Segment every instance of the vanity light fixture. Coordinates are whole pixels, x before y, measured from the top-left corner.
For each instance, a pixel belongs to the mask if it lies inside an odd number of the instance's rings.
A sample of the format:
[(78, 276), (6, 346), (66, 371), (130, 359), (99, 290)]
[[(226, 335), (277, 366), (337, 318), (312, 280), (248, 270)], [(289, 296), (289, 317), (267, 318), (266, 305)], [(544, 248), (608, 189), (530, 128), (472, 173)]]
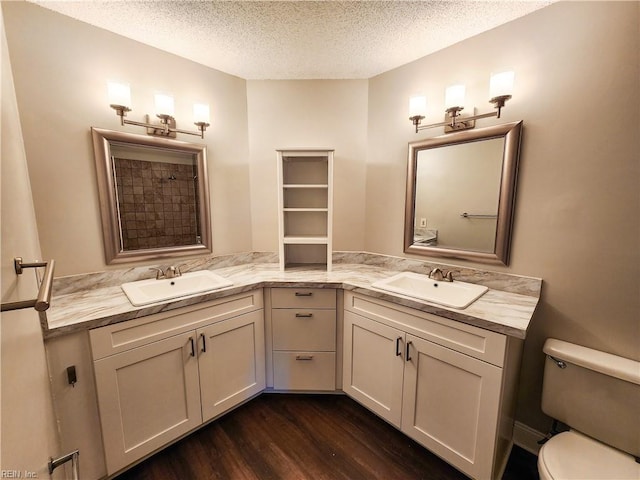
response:
[(209, 106), (205, 104), (194, 104), (194, 123), (198, 128), (198, 132), (179, 129), (176, 128), (176, 122), (174, 116), (174, 101), (173, 97), (163, 94), (155, 94), (155, 111), (156, 115), (160, 120), (159, 124), (149, 123), (149, 115), (145, 116), (146, 122), (139, 122), (125, 119), (124, 117), (131, 111), (131, 99), (130, 88), (128, 84), (124, 84), (112, 82), (108, 82), (108, 95), (110, 107), (114, 109), (119, 117), (122, 125), (135, 125), (147, 128), (147, 134), (157, 136), (175, 138), (177, 133), (200, 136), (203, 139), (206, 128), (210, 126), (209, 119)]
[(505, 105), (506, 101), (512, 98), (514, 71), (507, 71), (492, 75), (490, 81), (490, 103), (494, 104), (496, 111), (470, 116), (462, 116), (460, 112), (464, 109), (465, 93), (465, 85), (454, 85), (447, 88), (445, 94), (445, 121), (427, 125), (421, 125), (421, 121), (425, 118), (426, 108), (426, 98), (422, 96), (410, 97), (410, 115), (409, 119), (415, 127), (415, 132), (425, 129), (444, 126), (447, 133), (475, 128), (475, 120), (484, 118), (495, 117), (500, 118), (501, 110)]

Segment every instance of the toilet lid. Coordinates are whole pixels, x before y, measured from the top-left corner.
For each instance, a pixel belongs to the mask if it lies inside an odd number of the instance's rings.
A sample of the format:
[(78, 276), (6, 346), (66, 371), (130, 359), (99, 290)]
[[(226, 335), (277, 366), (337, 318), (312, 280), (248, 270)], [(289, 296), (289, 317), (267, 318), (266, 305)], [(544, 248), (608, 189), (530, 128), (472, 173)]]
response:
[(551, 438), (539, 451), (538, 464), (541, 478), (547, 480), (640, 480), (640, 465), (632, 456), (601, 443), (575, 431), (561, 433)]

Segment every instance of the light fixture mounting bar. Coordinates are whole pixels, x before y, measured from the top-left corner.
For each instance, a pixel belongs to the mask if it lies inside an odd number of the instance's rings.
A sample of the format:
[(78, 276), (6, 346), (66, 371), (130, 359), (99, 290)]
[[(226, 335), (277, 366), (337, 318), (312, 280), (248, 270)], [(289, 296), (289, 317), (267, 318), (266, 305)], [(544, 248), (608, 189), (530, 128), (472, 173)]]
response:
[(445, 126), (445, 133), (475, 128), (475, 120), (494, 117), (500, 118), (501, 114), (501, 110), (507, 100), (511, 98), (510, 94), (505, 96), (495, 97), (489, 101), (494, 104), (496, 111), (464, 117), (460, 115), (461, 107), (452, 107), (446, 110), (446, 117), (450, 119), (445, 121), (422, 126), (420, 123), (425, 117), (420, 115), (413, 116), (409, 118), (415, 127), (415, 132), (422, 130)]
[(168, 137), (175, 138), (177, 133), (199, 136), (200, 138), (204, 138), (204, 133), (206, 129), (211, 124), (204, 122), (193, 122), (198, 128), (198, 132), (186, 130), (176, 128), (175, 117), (168, 115), (156, 115), (160, 120), (159, 124), (150, 123), (149, 119), (149, 115), (144, 116), (148, 122), (140, 122), (129, 120), (124, 118), (131, 109), (125, 106), (111, 104), (110, 107), (114, 109), (119, 117), (122, 125), (131, 125), (143, 127), (147, 129), (147, 134), (155, 136)]

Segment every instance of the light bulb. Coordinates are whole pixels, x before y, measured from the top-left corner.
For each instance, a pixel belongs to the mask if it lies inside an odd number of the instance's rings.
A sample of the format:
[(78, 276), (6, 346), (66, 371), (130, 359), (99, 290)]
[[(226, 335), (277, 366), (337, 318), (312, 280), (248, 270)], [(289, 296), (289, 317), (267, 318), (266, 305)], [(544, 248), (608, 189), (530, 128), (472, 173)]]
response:
[(114, 82), (108, 82), (108, 100), (110, 105), (114, 105), (119, 106), (130, 108), (131, 106), (131, 99), (130, 88), (129, 84), (120, 83)]
[(446, 88), (445, 97), (445, 108), (447, 109), (453, 107), (463, 107), (465, 102), (465, 85), (453, 85)]
[(409, 113), (410, 117), (419, 116), (426, 116), (427, 104), (425, 96), (415, 96), (410, 98), (409, 103)]
[(513, 93), (514, 77), (515, 75), (513, 71), (506, 71), (491, 75), (490, 81), (490, 98), (493, 98), (501, 96), (511, 96)]
[(155, 109), (156, 115), (163, 115), (174, 116), (174, 101), (173, 97), (168, 95), (162, 94), (155, 94)]
[(208, 104), (194, 104), (193, 109), (194, 119), (194, 123), (209, 123), (210, 119), (210, 110)]

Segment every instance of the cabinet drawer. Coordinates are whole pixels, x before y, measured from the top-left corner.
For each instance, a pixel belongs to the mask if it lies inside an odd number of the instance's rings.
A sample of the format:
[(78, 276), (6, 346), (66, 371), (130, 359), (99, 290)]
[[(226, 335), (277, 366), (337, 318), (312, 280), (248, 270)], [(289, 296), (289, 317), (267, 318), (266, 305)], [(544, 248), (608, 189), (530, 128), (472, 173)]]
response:
[(274, 376), (274, 388), (280, 390), (335, 390), (335, 365), (336, 357), (334, 352), (273, 352)]
[(336, 289), (305, 288), (272, 288), (271, 292), (272, 308), (336, 308)]
[(223, 298), (210, 302), (194, 305), (122, 322), (91, 330), (89, 330), (93, 360), (98, 359), (137, 347), (210, 324), (263, 308), (262, 290), (260, 289)]
[(298, 350), (321, 351), (335, 351), (336, 345), (336, 310), (304, 309), (272, 309), (273, 350)]
[(506, 336), (501, 334), (417, 310), (369, 297), (345, 292), (345, 309), (404, 331), (425, 339), (500, 367), (503, 366), (506, 347)]

